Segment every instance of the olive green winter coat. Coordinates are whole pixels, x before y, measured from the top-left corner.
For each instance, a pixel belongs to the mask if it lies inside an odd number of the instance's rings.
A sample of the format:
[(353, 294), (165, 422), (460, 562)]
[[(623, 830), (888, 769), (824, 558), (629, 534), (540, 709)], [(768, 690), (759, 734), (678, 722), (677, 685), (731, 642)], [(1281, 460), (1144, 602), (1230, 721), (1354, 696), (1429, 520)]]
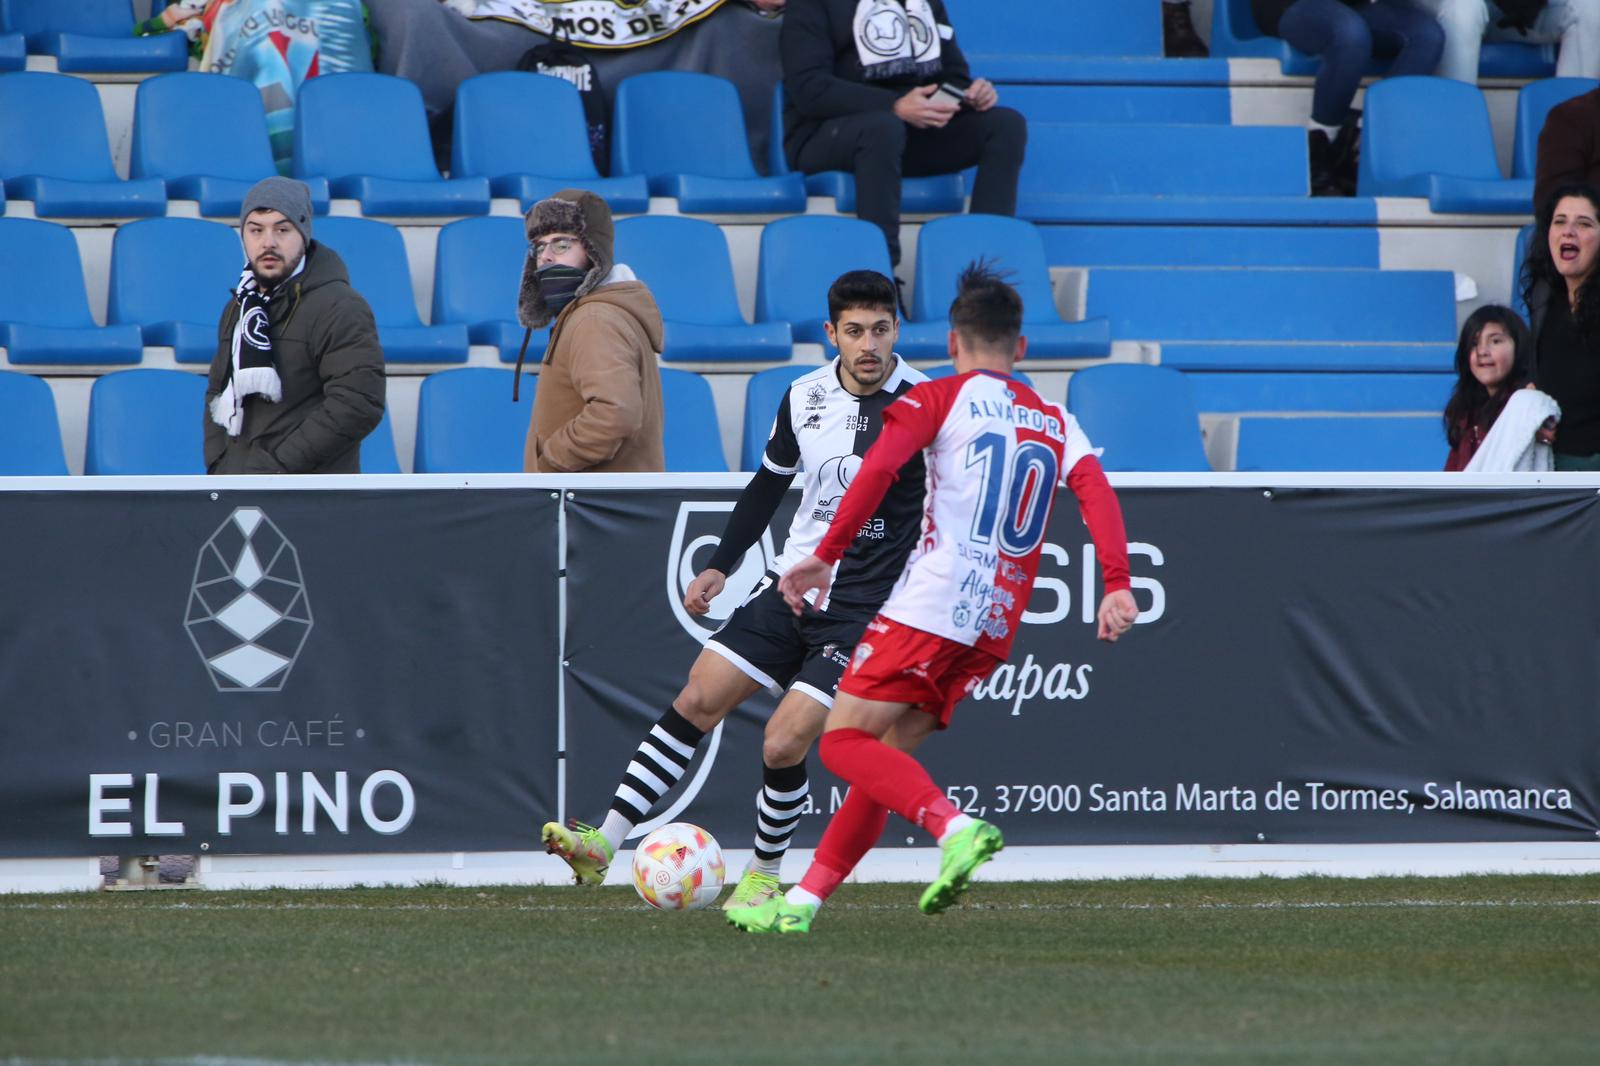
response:
[(282, 399), (274, 404), (260, 396), (246, 396), (242, 432), (232, 439), (210, 417), (210, 401), (224, 390), (229, 372), (233, 328), (239, 312), (238, 300), (230, 299), (219, 324), (217, 351), (210, 368), (204, 420), (206, 468), (212, 474), (359, 473), (360, 442), (381, 422), (385, 404), (384, 358), (373, 316), (366, 300), (350, 286), (347, 268), (334, 250), (313, 240), (309, 246), (305, 268), (267, 305), (274, 360), (282, 386)]

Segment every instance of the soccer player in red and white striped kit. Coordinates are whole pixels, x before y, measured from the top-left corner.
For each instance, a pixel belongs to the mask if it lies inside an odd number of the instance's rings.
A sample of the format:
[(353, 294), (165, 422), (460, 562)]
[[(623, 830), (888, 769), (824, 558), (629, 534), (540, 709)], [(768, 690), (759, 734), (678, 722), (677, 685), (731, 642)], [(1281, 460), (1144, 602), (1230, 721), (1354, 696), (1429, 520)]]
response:
[[(891, 810), (933, 834), (941, 846), (941, 871), (919, 900), (923, 913), (940, 913), (964, 891), (974, 871), (1004, 846), (999, 827), (961, 813), (910, 752), (934, 730), (947, 727), (955, 705), (1006, 659), (1032, 589), (1055, 486), (1063, 482), (1076, 497), (1096, 548), (1106, 592), (1097, 612), (1097, 637), (1113, 642), (1133, 626), (1139, 613), (1129, 588), (1126, 539), (1120, 507), (1088, 440), (1072, 416), (1011, 374), (1025, 351), (1021, 297), (981, 260), (964, 270), (950, 313), (949, 345), (957, 375), (917, 385), (885, 410), (882, 434), (867, 454), (816, 554), (797, 562), (779, 582), (791, 610), (811, 610), (808, 599), (825, 602), (834, 566), (909, 458), (924, 452), (927, 483), (921, 538), (893, 592), (861, 639), (827, 720), (819, 751), (828, 769), (852, 785), (845, 802), (831, 820), (800, 884), (759, 906), (728, 911), (728, 922), (748, 932), (807, 933), (817, 910), (879, 838)], [(899, 749), (883, 742), (892, 729)]]

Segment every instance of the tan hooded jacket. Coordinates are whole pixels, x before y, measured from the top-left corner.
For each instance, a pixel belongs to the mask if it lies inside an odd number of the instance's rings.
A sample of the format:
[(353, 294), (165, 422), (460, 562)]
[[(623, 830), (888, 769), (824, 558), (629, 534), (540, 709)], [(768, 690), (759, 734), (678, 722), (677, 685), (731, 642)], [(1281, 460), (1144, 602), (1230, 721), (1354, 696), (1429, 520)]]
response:
[(663, 319), (647, 287), (640, 281), (624, 281), (602, 286), (573, 301), (556, 319), (538, 378), (524, 460), (526, 472), (659, 472), (664, 470), (663, 409), (657, 353), (663, 345)]

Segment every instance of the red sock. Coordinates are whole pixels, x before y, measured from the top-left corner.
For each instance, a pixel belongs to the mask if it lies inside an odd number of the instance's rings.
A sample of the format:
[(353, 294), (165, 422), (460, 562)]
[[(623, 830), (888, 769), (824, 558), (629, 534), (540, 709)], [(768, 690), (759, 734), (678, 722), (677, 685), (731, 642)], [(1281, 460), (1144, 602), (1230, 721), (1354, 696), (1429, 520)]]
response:
[(862, 789), (851, 787), (843, 804), (830, 820), (816, 850), (813, 862), (800, 883), (800, 887), (825, 901), (863, 857), (877, 842), (885, 827), (889, 812), (887, 808), (873, 802)]
[(869, 798), (937, 836), (947, 821), (959, 812), (914, 758), (883, 743), (866, 731), (855, 729), (839, 729), (823, 733), (819, 749), (824, 763), (831, 772), (866, 792)]

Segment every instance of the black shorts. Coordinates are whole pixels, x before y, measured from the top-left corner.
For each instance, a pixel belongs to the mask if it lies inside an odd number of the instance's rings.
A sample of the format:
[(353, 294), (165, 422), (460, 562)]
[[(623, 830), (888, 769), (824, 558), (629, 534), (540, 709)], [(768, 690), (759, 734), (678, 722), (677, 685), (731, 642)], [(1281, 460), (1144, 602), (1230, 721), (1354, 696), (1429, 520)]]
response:
[(706, 641), (706, 648), (724, 657), (746, 675), (769, 689), (775, 696), (793, 687), (831, 709), (838, 684), (869, 619), (845, 620), (812, 611), (796, 617), (778, 591), (775, 576), (767, 574), (753, 595), (731, 614), (722, 627)]

